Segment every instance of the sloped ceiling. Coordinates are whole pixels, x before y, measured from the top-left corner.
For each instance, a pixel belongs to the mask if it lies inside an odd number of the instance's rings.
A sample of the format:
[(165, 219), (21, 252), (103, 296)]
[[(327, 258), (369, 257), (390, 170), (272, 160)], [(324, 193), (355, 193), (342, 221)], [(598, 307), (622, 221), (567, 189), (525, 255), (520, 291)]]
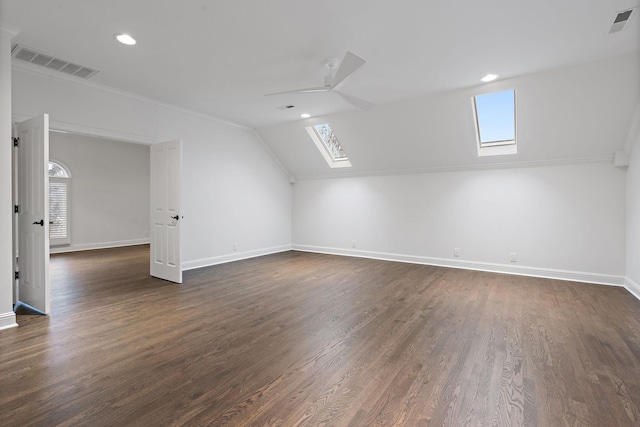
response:
[[(367, 112), (350, 111), (283, 124), (257, 128), (258, 133), (296, 179), (388, 173), (398, 173), (491, 167), (503, 164), (524, 166), (545, 163), (612, 160), (615, 152), (623, 148), (633, 119), (633, 114), (640, 102), (640, 55), (634, 53), (550, 71), (541, 72), (464, 89), (454, 90), (379, 106)], [(515, 88), (517, 101), (517, 132), (518, 154), (505, 156), (478, 157), (472, 99), (473, 95)], [(349, 168), (331, 169), (308, 136), (304, 127), (326, 122), (331, 125), (353, 166)]]
[[(592, 161), (610, 158), (623, 146), (640, 99), (640, 12), (637, 8), (623, 32), (607, 34), (617, 12), (638, 6), (638, 0), (564, 0), (560, 2), (517, 0), (468, 0), (431, 2), (420, 0), (271, 0), (267, 1), (69, 0), (0, 0), (0, 24), (19, 29), (15, 42), (99, 71), (88, 83), (119, 89), (253, 128), (296, 179), (334, 176), (482, 167), (504, 163), (526, 165), (543, 162)], [(478, 158), (471, 101), (473, 95), (509, 88), (517, 89), (517, 155)], [(322, 63), (329, 57), (341, 58), (349, 50), (369, 61), (345, 81), (340, 89), (378, 104), (367, 112), (358, 110), (331, 93), (265, 97), (264, 93), (321, 85), (326, 71)], [(305, 126), (329, 121), (354, 165), (347, 169), (330, 169), (305, 132)], [(115, 42), (114, 34), (128, 32), (139, 41), (132, 48)], [(501, 75), (498, 81), (480, 86), (479, 78), (490, 72)], [(13, 59), (14, 70), (35, 66)], [(312, 119), (300, 120), (300, 112), (311, 113)], [(282, 105), (295, 105), (294, 109), (280, 110)], [(43, 73), (59, 73), (40, 67)]]
[[(262, 96), (270, 92), (320, 85), (326, 72), (321, 63), (328, 57), (341, 58), (349, 49), (369, 61), (344, 83), (343, 91), (382, 105), (445, 91), (454, 91), (475, 86), (481, 76), (492, 71), (508, 78), (638, 51), (640, 36), (638, 16), (634, 16), (625, 31), (612, 35), (607, 33), (617, 11), (638, 5), (637, 0), (565, 0), (558, 2), (521, 0), (451, 1), (398, 0), (280, 0), (258, 1), (220, 0), (213, 1), (123, 0), (0, 0), (0, 23), (21, 29), (15, 42), (100, 71), (90, 81), (152, 98), (251, 127), (261, 127), (295, 121), (303, 111), (318, 116), (354, 109), (334, 94)], [(114, 33), (128, 32), (139, 41), (135, 47), (120, 46), (114, 39)], [(283, 111), (276, 107), (292, 103), (294, 109)]]

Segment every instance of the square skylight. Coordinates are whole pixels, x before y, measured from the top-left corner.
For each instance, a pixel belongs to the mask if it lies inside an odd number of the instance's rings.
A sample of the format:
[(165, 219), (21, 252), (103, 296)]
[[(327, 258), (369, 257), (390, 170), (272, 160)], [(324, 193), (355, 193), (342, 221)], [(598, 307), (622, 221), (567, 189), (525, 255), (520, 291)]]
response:
[[(473, 103), (479, 156), (488, 155), (514, 154), (517, 152), (516, 148), (516, 117), (515, 90), (503, 91), (474, 96)], [(484, 150), (488, 147), (513, 146), (510, 148)]]

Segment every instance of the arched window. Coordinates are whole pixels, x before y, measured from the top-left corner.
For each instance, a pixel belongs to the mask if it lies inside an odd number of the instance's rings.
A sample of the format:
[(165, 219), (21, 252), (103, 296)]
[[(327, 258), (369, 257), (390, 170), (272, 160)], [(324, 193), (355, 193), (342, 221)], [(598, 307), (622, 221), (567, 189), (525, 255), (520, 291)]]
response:
[(69, 215), (70, 180), (71, 176), (69, 169), (60, 163), (55, 161), (50, 161), (48, 166), (49, 178), (49, 211), (50, 215), (49, 219), (50, 229), (50, 246), (70, 244)]

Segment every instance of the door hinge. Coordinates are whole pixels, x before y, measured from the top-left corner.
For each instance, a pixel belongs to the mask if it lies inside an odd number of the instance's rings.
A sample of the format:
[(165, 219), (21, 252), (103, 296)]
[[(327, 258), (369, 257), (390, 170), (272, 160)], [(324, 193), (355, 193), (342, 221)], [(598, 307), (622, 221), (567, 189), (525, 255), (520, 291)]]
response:
[(13, 148), (14, 147), (18, 147), (19, 145), (20, 138), (18, 137), (12, 137)]
[(14, 277), (15, 280), (19, 280), (19, 271), (16, 271)]
[(14, 213), (19, 213), (19, 205), (14, 205)]

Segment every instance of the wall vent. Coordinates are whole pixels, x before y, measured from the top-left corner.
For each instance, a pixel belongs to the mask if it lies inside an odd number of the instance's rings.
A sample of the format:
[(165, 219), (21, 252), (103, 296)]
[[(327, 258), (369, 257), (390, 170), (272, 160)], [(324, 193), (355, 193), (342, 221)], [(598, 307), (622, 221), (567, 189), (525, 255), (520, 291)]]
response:
[(622, 31), (626, 25), (629, 21), (632, 15), (636, 8), (625, 10), (618, 12), (615, 16), (611, 27), (609, 33), (610, 34)]
[(98, 73), (98, 71), (90, 68), (75, 64), (65, 60), (55, 57), (51, 55), (22, 45), (16, 44), (12, 50), (12, 57), (18, 59), (37, 65), (85, 79), (87, 79)]

